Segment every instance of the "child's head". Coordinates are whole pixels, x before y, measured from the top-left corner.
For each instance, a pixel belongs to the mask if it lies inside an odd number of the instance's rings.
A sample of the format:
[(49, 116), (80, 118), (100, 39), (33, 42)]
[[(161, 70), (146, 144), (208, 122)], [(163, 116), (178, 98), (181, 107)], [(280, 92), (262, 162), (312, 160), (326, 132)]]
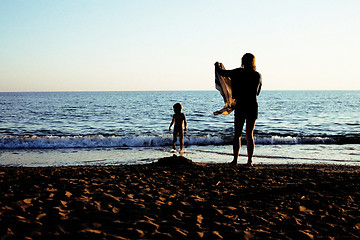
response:
[(177, 103), (173, 105), (174, 112), (177, 113), (181, 113), (182, 109), (182, 107), (181, 103)]

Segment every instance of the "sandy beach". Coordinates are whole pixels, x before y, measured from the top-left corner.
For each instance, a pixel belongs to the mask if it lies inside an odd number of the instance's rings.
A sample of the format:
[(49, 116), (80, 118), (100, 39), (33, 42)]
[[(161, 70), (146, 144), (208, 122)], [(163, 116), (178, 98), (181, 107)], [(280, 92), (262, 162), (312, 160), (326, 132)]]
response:
[(178, 157), (174, 158), (161, 159), (156, 164), (121, 166), (97, 166), (28, 168), (4, 167), (0, 168), (0, 239), (6, 239), (360, 239), (360, 167), (332, 165), (257, 165), (249, 169), (244, 166), (231, 167), (225, 164), (197, 164)]

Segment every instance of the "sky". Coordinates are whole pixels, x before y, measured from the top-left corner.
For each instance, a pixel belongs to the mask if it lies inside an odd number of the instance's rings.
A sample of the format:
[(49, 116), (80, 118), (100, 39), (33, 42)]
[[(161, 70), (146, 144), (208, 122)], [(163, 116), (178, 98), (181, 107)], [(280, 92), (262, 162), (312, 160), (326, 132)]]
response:
[(170, 0), (64, 0), (60, 1), (38, 0), (0, 0), (0, 92), (37, 91), (137, 91), (160, 90), (214, 90), (214, 63), (218, 61), (223, 63), (227, 69), (240, 67), (242, 55), (248, 52), (255, 54), (257, 69), (262, 75), (264, 90), (360, 90), (360, 0), (304, 0), (300, 1), (280, 0), (256, 0), (252, 1), (234, 0), (184, 0), (180, 1)]

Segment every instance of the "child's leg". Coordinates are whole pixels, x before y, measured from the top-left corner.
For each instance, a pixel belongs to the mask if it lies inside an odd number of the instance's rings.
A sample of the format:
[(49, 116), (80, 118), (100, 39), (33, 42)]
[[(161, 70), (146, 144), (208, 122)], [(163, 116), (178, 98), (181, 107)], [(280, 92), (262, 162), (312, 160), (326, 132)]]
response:
[(183, 130), (179, 132), (179, 136), (180, 146), (180, 150), (184, 149), (183, 148), (183, 142), (184, 134)]
[(177, 136), (177, 131), (174, 131), (173, 134), (173, 149), (176, 150), (176, 146)]

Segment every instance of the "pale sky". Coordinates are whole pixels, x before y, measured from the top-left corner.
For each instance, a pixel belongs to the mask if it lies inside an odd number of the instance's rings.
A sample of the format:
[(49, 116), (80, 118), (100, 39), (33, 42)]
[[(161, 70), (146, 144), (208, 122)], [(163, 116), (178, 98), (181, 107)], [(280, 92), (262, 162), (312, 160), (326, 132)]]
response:
[(242, 55), (248, 52), (253, 53), (256, 58), (258, 71), (263, 75), (263, 90), (360, 90), (360, 0), (301, 0), (261, 0), (257, 1), (227, 0), (181, 0), (64, 0), (60, 1), (40, 0), (0, 0), (0, 92), (9, 91), (105, 91), (146, 90), (214, 90), (214, 62), (218, 61), (223, 63), (227, 69), (239, 67)]

